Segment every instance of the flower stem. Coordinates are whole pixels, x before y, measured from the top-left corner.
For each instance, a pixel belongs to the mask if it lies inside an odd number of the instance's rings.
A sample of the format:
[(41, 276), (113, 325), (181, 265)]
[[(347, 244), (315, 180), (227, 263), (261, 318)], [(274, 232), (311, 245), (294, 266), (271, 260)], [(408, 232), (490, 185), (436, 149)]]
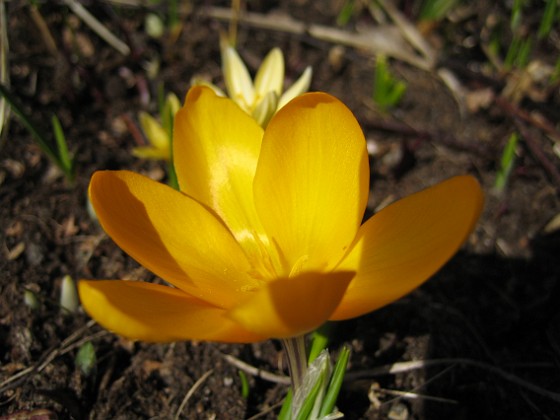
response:
[(307, 360), (304, 335), (296, 337), (282, 340), (283, 347), (286, 350), (288, 365), (292, 387), (292, 392), (295, 393), (302, 383), (303, 378), (307, 370)]

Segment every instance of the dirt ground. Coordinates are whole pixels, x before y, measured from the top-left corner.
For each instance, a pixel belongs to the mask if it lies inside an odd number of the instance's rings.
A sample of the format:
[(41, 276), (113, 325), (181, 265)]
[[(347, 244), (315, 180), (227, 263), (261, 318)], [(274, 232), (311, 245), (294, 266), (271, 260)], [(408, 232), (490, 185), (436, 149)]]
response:
[[(482, 46), (489, 19), (508, 15), (508, 10), (476, 0), (463, 10), (460, 20), (447, 19), (424, 34), (439, 58), (433, 69), (426, 70), (400, 60), (391, 60), (392, 72), (409, 85), (401, 104), (386, 114), (377, 110), (372, 99), (374, 55), (369, 51), (318, 38), (308, 32), (296, 33), (239, 24), (238, 49), (253, 73), (263, 56), (275, 45), (285, 52), (287, 81), (292, 81), (310, 64), (314, 69), (312, 88), (338, 96), (356, 114), (371, 147), (372, 188), (370, 214), (381, 205), (457, 174), (473, 173), (484, 186), (486, 201), (482, 219), (461, 252), (420, 289), (386, 308), (358, 319), (334, 324), (330, 347), (334, 352), (346, 342), (352, 349), (349, 371), (338, 404), (346, 419), (471, 419), (475, 418), (560, 419), (560, 229), (548, 223), (560, 213), (560, 161), (552, 146), (560, 143), (560, 93), (557, 85), (548, 90), (536, 83), (527, 88), (517, 87), (520, 98), (503, 95), (506, 85), (521, 74), (490, 71)], [(191, 342), (160, 345), (126, 341), (95, 326), (83, 312), (67, 314), (58, 305), (62, 277), (153, 279), (152, 275), (118, 249), (88, 214), (86, 192), (91, 173), (100, 169), (131, 169), (164, 181), (165, 165), (136, 159), (130, 153), (138, 138), (132, 134), (140, 109), (155, 113), (159, 84), (183, 97), (193, 76), (203, 76), (222, 86), (218, 34), (228, 24), (208, 15), (207, 6), (229, 7), (229, 2), (196, 2), (181, 13), (183, 27), (177, 39), (148, 37), (143, 25), (147, 12), (165, 13), (165, 4), (146, 7), (119, 6), (109, 2), (83, 2), (96, 17), (132, 49), (125, 57), (97, 36), (60, 2), (42, 2), (40, 12), (53, 37), (55, 50), (48, 48), (27, 1), (7, 1), (11, 88), (37, 125), (48, 134), (53, 112), (60, 118), (76, 163), (76, 180), (70, 185), (52, 165), (19, 122), (12, 119), (0, 153), (0, 419), (173, 419), (187, 393), (202, 376), (211, 371), (182, 408), (180, 418), (201, 419), (275, 418), (286, 387), (249, 374), (249, 396), (243, 397), (239, 369), (225, 360), (226, 353), (264, 371), (285, 375), (279, 342), (239, 345)], [(375, 26), (368, 9), (358, 10), (344, 27), (335, 23), (343, 1), (299, 0), (295, 2), (248, 1), (247, 9), (275, 22), (274, 13), (288, 14), (295, 19), (353, 33)], [(500, 194), (493, 188), (504, 144), (515, 130), (522, 135), (508, 187)], [(94, 345), (97, 362), (89, 376), (76, 367), (75, 359), (79, 346), (89, 340)], [(533, 52), (538, 59), (553, 65), (559, 48), (543, 43)], [(414, 22), (416, 1), (401, 1), (397, 7)], [(24, 304), (24, 291), (31, 290), (39, 301), (35, 310)], [(440, 71), (451, 73), (461, 89), (450, 89)], [(388, 373), (390, 364), (399, 372)]]

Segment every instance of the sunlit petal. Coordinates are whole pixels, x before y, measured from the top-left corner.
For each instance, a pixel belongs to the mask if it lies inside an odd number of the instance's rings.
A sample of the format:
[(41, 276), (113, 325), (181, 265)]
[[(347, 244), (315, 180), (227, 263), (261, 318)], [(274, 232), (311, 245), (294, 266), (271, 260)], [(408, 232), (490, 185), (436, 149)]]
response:
[(229, 307), (247, 289), (255, 286), (254, 281), (246, 274), (250, 269), (249, 264), (237, 242), (221, 221), (195, 200), (165, 185), (128, 171), (99, 171), (93, 175), (90, 186), (90, 197), (101, 225), (113, 240), (126, 252), (149, 270), (188, 293), (223, 307)]
[(280, 49), (276, 47), (270, 51), (263, 61), (256, 75), (254, 84), (255, 90), (255, 101), (257, 103), (265, 97), (272, 90), (279, 98), (282, 92), (284, 79), (284, 60), (283, 55)]
[(253, 254), (258, 254), (259, 241), (266, 242), (260, 223), (256, 214), (253, 198), (253, 180), (261, 145), (263, 130), (254, 120), (228, 99), (220, 98), (206, 87), (192, 88), (188, 95), (184, 106), (175, 117), (174, 146), (175, 166), (181, 190), (213, 209), (225, 222), (240, 243)]
[(280, 98), (278, 105), (278, 109), (283, 107), (290, 101), (296, 97), (308, 91), (311, 83), (312, 73), (312, 67), (308, 66), (296, 82), (289, 87)]
[(165, 286), (143, 282), (99, 280), (89, 281), (82, 280), (77, 284), (82, 304), (87, 313), (104, 327), (127, 338), (155, 342), (165, 342), (189, 340), (202, 340), (228, 342), (247, 342), (260, 341), (265, 338), (249, 332), (227, 318), (224, 310), (192, 297), (180, 290)]
[(405, 198), (380, 211), (365, 223), (360, 229), (355, 247), (337, 269), (344, 270), (356, 270), (357, 274), (349, 287), (343, 300), (331, 319), (337, 320), (355, 317), (377, 309), (401, 297), (417, 287), (442, 267), (456, 252), (472, 230), (480, 214), (483, 203), (483, 196), (478, 182), (472, 176), (459, 176)]
[(222, 55), (223, 71), (226, 87), (230, 97), (247, 112), (251, 112), (251, 105), (254, 103), (255, 95), (253, 83), (248, 70), (235, 49), (230, 46), (226, 46), (222, 51)]
[(265, 133), (254, 185), (256, 208), (266, 231), (282, 251), (289, 267), (297, 267), (296, 271), (326, 270), (337, 264), (353, 240), (363, 217), (368, 193), (369, 177), (368, 157), (363, 133), (351, 112), (339, 101), (331, 96), (320, 93), (312, 93), (297, 97), (274, 116), (270, 122)]
[(355, 273), (351, 272), (317, 273), (301, 273), (294, 277), (282, 278), (269, 283), (257, 291), (250, 299), (231, 310), (228, 316), (250, 331), (262, 336), (277, 338), (286, 338), (300, 335), (310, 331), (324, 323), (336, 308), (348, 285)]

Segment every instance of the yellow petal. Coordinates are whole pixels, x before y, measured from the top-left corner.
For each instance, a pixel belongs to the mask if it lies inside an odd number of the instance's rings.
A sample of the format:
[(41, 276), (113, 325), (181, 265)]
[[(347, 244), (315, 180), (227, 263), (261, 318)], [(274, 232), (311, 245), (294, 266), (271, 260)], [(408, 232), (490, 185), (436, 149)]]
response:
[(229, 96), (240, 106), (247, 112), (250, 112), (255, 98), (253, 83), (248, 70), (235, 49), (230, 46), (226, 46), (222, 51), (223, 72), (226, 86)]
[(440, 269), (457, 251), (473, 229), (482, 209), (483, 203), (483, 194), (477, 181), (472, 176), (459, 176), (407, 197), (385, 208), (371, 218), (360, 228), (354, 248), (336, 270), (356, 270), (357, 274), (349, 287), (343, 300), (331, 319), (336, 320), (351, 318), (370, 312), (396, 300), (414, 289)]
[(236, 302), (245, 289), (255, 287), (255, 281), (248, 276), (249, 264), (238, 244), (222, 222), (198, 202), (181, 193), (141, 175), (126, 171), (100, 171), (93, 175), (90, 185), (90, 197), (101, 225), (113, 240), (127, 253), (152, 272), (186, 292), (222, 307), (229, 307)]
[(227, 95), (218, 87), (212, 83), (200, 77), (199, 77), (194, 76), (191, 80), (191, 86), (204, 86), (209, 88), (213, 90), (216, 95), (222, 97), (227, 97)]
[(166, 152), (167, 159), (169, 159), (170, 151), (170, 140), (167, 133), (159, 123), (150, 115), (145, 112), (139, 112), (139, 118), (140, 124), (145, 135), (148, 140), (152, 146), (156, 149), (161, 150), (162, 154)]
[(282, 252), (289, 269), (300, 271), (318, 271), (330, 269), (338, 263), (353, 240), (362, 220), (368, 194), (369, 176), (368, 158), (364, 136), (354, 116), (342, 103), (333, 97), (322, 93), (310, 93), (296, 98), (274, 116), (266, 129), (254, 184), (256, 208), (266, 231)]
[(258, 335), (274, 338), (287, 338), (297, 336), (313, 330), (325, 322), (339, 303), (347, 287), (355, 273), (351, 272), (339, 272), (323, 273), (309, 272), (300, 274), (294, 277), (282, 278), (268, 283), (256, 292), (245, 302), (234, 308), (227, 315), (248, 330)]
[(298, 96), (308, 91), (311, 83), (312, 73), (312, 67), (308, 66), (296, 82), (289, 87), (280, 98), (278, 105), (278, 109), (280, 109), (293, 99)]
[(175, 168), (182, 191), (214, 210), (227, 225), (244, 248), (252, 255), (260, 254), (258, 247), (260, 242), (266, 244), (267, 240), (256, 215), (253, 198), (253, 180), (261, 145), (263, 130), (255, 121), (227, 98), (218, 98), (209, 88), (195, 87), (189, 91), (185, 105), (175, 118), (174, 143)]
[(127, 338), (153, 342), (166, 342), (188, 340), (200, 340), (230, 342), (250, 342), (266, 339), (243, 329), (226, 317), (224, 310), (208, 304), (189, 295), (180, 290), (161, 285), (140, 282), (100, 280), (91, 281), (81, 280), (78, 284), (79, 293), (83, 307), (89, 315), (105, 328)]
[(136, 147), (132, 149), (132, 155), (139, 158), (143, 159), (164, 160), (169, 160), (170, 158), (169, 153), (166, 152), (151, 146), (145, 146), (141, 147)]
[(275, 47), (268, 54), (263, 61), (259, 69), (255, 78), (255, 102), (257, 103), (265, 97), (270, 92), (274, 92), (279, 98), (283, 90), (284, 74), (284, 60), (282, 52), (279, 48)]

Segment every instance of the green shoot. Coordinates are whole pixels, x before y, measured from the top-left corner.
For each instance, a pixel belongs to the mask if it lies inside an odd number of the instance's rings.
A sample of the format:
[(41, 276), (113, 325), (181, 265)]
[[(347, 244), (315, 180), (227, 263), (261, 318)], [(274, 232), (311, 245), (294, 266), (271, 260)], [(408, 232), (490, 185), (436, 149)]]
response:
[(24, 289), (24, 304), (32, 310), (37, 310), (39, 307), (39, 302), (34, 292), (28, 289)]
[(450, 10), (454, 8), (458, 3), (459, 0), (426, 0), (422, 5), (419, 15), (419, 19), (423, 21), (438, 21), (444, 18)]
[(550, 33), (554, 24), (554, 22), (558, 20), (557, 7), (558, 9), (558, 0), (547, 0), (543, 16), (540, 23), (538, 31), (538, 38), (541, 39), (546, 38)]
[(241, 381), (241, 392), (243, 399), (247, 399), (249, 395), (249, 384), (247, 376), (243, 371), (239, 370), (238, 373), (239, 377)]
[(352, 16), (354, 12), (355, 0), (346, 0), (342, 6), (336, 20), (336, 24), (339, 26), (343, 26), (347, 24)]
[[(343, 346), (334, 369), (331, 369), (330, 359), (327, 351), (323, 350), (310, 364), (307, 372), (304, 378), (302, 387), (297, 392), (297, 397), (293, 399), (293, 394), (291, 389), (288, 391), (281, 410), (278, 416), (278, 420), (291, 420), (295, 413), (295, 419), (300, 420), (313, 420), (327, 418), (327, 416), (334, 414), (336, 401), (342, 385), (350, 354), (350, 350), (348, 346)], [(314, 341), (324, 342), (326, 335), (323, 331)]]
[(55, 122), (53, 120), (53, 129), (57, 138), (57, 150), (51, 145), (36, 127), (15, 98), (11, 93), (4, 85), (0, 83), (0, 95), (7, 101), (15, 115), (17, 115), (23, 125), (30, 133), (37, 144), (46, 156), (63, 172), (68, 181), (72, 182), (74, 177), (71, 160), (69, 157), (68, 151), (64, 137), (57, 136), (54, 126)]
[(311, 346), (308, 359), (308, 364), (311, 364), (317, 357), (327, 346), (329, 340), (330, 324), (326, 323), (320, 327), (312, 333), (312, 337)]
[(63, 172), (66, 174), (71, 174), (73, 178), (73, 161), (69, 153), (65, 136), (60, 122), (57, 116), (53, 114), (51, 119), (53, 131), (57, 146), (58, 154), (60, 161), (63, 166)]
[(96, 357), (95, 350), (93, 345), (90, 341), (86, 341), (79, 349), (75, 359), (75, 363), (77, 367), (81, 370), (86, 377), (90, 375), (96, 366)]
[(406, 83), (393, 77), (389, 70), (386, 57), (381, 54), (377, 56), (374, 80), (373, 100), (383, 112), (385, 112), (399, 103), (407, 88)]
[(514, 67), (519, 68), (524, 68), (529, 61), (529, 56), (531, 51), (532, 45), (532, 38), (530, 37), (524, 39), (519, 36), (514, 36), (514, 37), (506, 55), (504, 62), (505, 69), (510, 69)]
[(521, 25), (522, 17), (522, 11), (524, 4), (526, 0), (514, 0), (510, 20), (510, 26), (513, 32), (515, 32), (517, 28)]
[(61, 309), (70, 313), (76, 312), (80, 305), (79, 300), (78, 294), (75, 283), (71, 276), (65, 275), (62, 280), (60, 296), (60, 301), (59, 299)]
[(515, 153), (519, 138), (517, 134), (513, 133), (510, 137), (504, 149), (500, 162), (500, 167), (498, 171), (494, 185), (494, 188), (499, 192), (503, 192), (507, 185), (509, 178), (514, 166), (515, 160)]

